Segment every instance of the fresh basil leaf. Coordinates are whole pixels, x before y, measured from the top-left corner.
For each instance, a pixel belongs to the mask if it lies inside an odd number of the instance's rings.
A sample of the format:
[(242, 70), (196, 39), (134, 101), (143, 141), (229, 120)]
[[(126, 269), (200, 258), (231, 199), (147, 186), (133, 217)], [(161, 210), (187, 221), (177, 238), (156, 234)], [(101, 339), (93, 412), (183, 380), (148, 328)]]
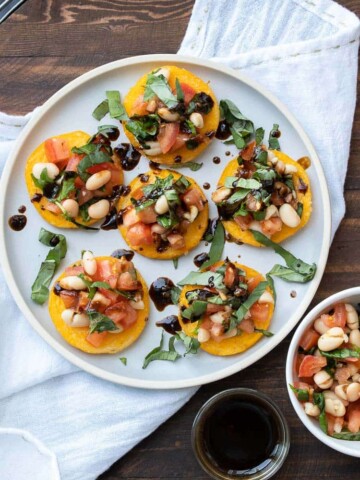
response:
[(261, 281), (256, 287), (253, 291), (245, 301), (238, 309), (235, 314), (237, 321), (238, 325), (242, 321), (250, 309), (253, 305), (261, 296), (265, 291), (268, 285), (269, 284), (265, 281)]
[(88, 213), (89, 203), (87, 203), (82, 205), (81, 205), (79, 209), (79, 214), (83, 222), (87, 223), (88, 222), (92, 219), (91, 218)]
[(151, 72), (147, 77), (145, 88), (144, 97), (144, 101), (150, 100), (154, 95), (158, 97), (168, 108), (173, 108), (177, 106), (178, 102), (177, 98), (173, 94), (167, 81), (163, 75), (155, 75)]
[(255, 166), (261, 165), (262, 166), (267, 166), (268, 156), (268, 154), (266, 150), (262, 150), (256, 155), (255, 160)]
[(176, 190), (174, 189), (164, 190), (164, 194), (168, 203), (170, 207), (170, 208), (175, 207), (181, 203), (179, 196)]
[(74, 147), (71, 149), (72, 153), (79, 154), (84, 154), (88, 155), (89, 153), (93, 153), (97, 148), (96, 144), (90, 143), (88, 143), (80, 147)]
[(204, 92), (200, 92), (196, 94), (195, 94), (189, 103), (188, 107), (185, 114), (189, 115), (194, 112), (196, 112), (204, 114), (208, 114), (212, 109), (214, 105), (214, 101), (213, 101), (212, 97)]
[(127, 358), (125, 357), (119, 357), (119, 359), (123, 364), (124, 365), (126, 366), (127, 364)]
[(233, 127), (230, 127), (230, 131), (232, 135), (232, 140), (235, 145), (238, 149), (242, 149), (245, 147), (246, 143), (241, 133)]
[(226, 121), (231, 124), (238, 120), (247, 121), (249, 121), (240, 111), (236, 105), (230, 100), (225, 99), (220, 101), (220, 107), (223, 115)]
[(218, 222), (215, 230), (214, 235), (209, 252), (209, 259), (202, 264), (201, 268), (204, 269), (212, 265), (220, 260), (222, 255), (225, 243), (225, 233), (224, 228), (222, 222)]
[(272, 181), (276, 179), (277, 178), (277, 174), (274, 170), (270, 169), (260, 168), (262, 169), (256, 169), (258, 170), (254, 173), (252, 178), (253, 178), (261, 182), (262, 181)]
[(327, 358), (343, 359), (350, 358), (360, 358), (360, 349), (355, 347), (351, 348), (353, 349), (346, 348), (338, 349), (327, 352), (323, 351), (320, 350), (321, 355)]
[(179, 163), (170, 165), (169, 168), (173, 169), (188, 168), (192, 171), (198, 171), (203, 165), (203, 163), (191, 162), (187, 162), (182, 164)]
[(168, 212), (170, 213), (159, 215), (158, 215), (156, 219), (157, 223), (163, 227), (163, 228), (168, 229), (172, 228), (179, 223), (177, 217), (171, 214), (173, 212)]
[(277, 299), (275, 287), (273, 279), (269, 273), (266, 274), (266, 279), (272, 292), (274, 300), (274, 306), (276, 305), (276, 301)]
[(247, 210), (245, 202), (241, 204), (239, 209), (235, 211), (234, 215), (233, 215), (234, 217), (239, 216), (246, 216), (248, 214), (248, 210)]
[(266, 211), (264, 210), (262, 211), (252, 212), (252, 213), (254, 220), (259, 221), (260, 221), (264, 220), (266, 215)]
[(144, 210), (152, 205), (156, 202), (156, 199), (147, 199), (141, 203), (140, 203), (136, 200), (132, 198), (129, 200), (132, 202), (135, 207), (136, 212), (140, 212)]
[(227, 177), (225, 181), (225, 187), (230, 188), (243, 188), (252, 190), (252, 189), (256, 190), (261, 188), (262, 184), (258, 181), (253, 179), (249, 179), (234, 177)]
[(195, 300), (189, 307), (181, 311), (181, 316), (186, 319), (193, 321), (200, 318), (205, 312), (207, 307), (207, 302), (200, 300)]
[(119, 130), (118, 126), (114, 125), (100, 125), (98, 128), (98, 133), (100, 133), (107, 138), (109, 138), (109, 135), (114, 134), (114, 130), (118, 132), (119, 134)]
[(179, 78), (176, 78), (175, 83), (177, 95), (177, 100), (180, 102), (184, 102), (184, 93), (182, 89), (181, 85), (178, 79)]
[(107, 97), (110, 116), (120, 121), (127, 120), (128, 120), (128, 117), (126, 111), (124, 107), (121, 103), (120, 92), (118, 91), (106, 91), (106, 95)]
[(257, 129), (256, 129), (255, 133), (255, 137), (256, 145), (260, 145), (262, 143), (264, 136), (265, 130), (261, 127)]
[(200, 343), (197, 339), (197, 338), (186, 335), (182, 330), (181, 332), (177, 332), (175, 335), (176, 339), (180, 341), (184, 344), (186, 350), (184, 356), (188, 354), (197, 354), (200, 347)]
[(173, 258), (173, 265), (176, 270), (178, 267), (179, 258)]
[(273, 334), (271, 331), (263, 329), (255, 328), (254, 327), (254, 332), (260, 333), (264, 335), (266, 337), (270, 337), (274, 336), (274, 332)]
[(79, 276), (84, 282), (87, 286), (89, 293), (88, 295), (89, 299), (93, 299), (98, 288), (102, 288), (113, 292), (129, 300), (134, 300), (134, 295), (126, 291), (121, 290), (117, 289), (111, 287), (109, 283), (101, 281), (98, 281), (92, 282), (88, 280), (87, 279), (84, 274), (80, 274)]
[(297, 272), (296, 273), (293, 269), (277, 264), (276, 263), (270, 271), (268, 275), (272, 275), (282, 279), (288, 282), (302, 283), (306, 283), (310, 280), (305, 276)]
[(61, 187), (61, 189), (56, 199), (61, 202), (61, 201), (66, 199), (68, 198), (70, 193), (76, 190), (74, 182), (75, 182), (75, 178), (71, 177), (71, 178), (66, 179), (62, 182)]
[(113, 163), (111, 157), (107, 153), (97, 150), (91, 153), (90, 153), (83, 158), (78, 165), (77, 170), (79, 175), (82, 180), (86, 182), (90, 175), (86, 170), (91, 166), (107, 162)]
[[(141, 144), (148, 140), (154, 140), (157, 135), (159, 131), (160, 118), (154, 114), (148, 114), (150, 115), (141, 116), (135, 115), (125, 124), (125, 128), (133, 134)], [(146, 144), (144, 148), (146, 149)]]
[(299, 401), (304, 402), (308, 402), (309, 400), (309, 391), (305, 389), (299, 389), (294, 387), (293, 385), (289, 384), (289, 386), (291, 389), (296, 395)]
[(48, 297), (49, 293), (49, 286), (54, 275), (61, 261), (65, 256), (67, 251), (66, 237), (60, 234), (56, 234), (41, 228), (39, 235), (39, 241), (47, 246), (52, 246), (53, 248), (49, 251), (47, 256), (41, 265), (37, 276), (31, 288), (31, 299), (35, 302), (41, 305), (44, 304)]
[(274, 124), (272, 130), (270, 131), (268, 143), (269, 143), (269, 148), (275, 150), (281, 150), (280, 145), (278, 138), (280, 135), (279, 126), (278, 124)]
[(115, 331), (119, 329), (113, 321), (112, 319), (101, 313), (95, 310), (89, 310), (86, 312), (89, 317), (90, 321), (90, 334), (96, 332), (101, 333), (107, 331)]
[[(254, 236), (255, 240), (264, 245), (271, 248), (284, 259), (287, 266), (290, 269), (304, 277), (302, 280), (292, 280), (295, 281), (299, 281), (302, 283), (308, 282), (314, 278), (316, 271), (316, 263), (308, 264), (302, 260), (297, 258), (288, 251), (279, 245), (272, 241), (267, 237), (260, 232), (252, 230), (250, 230)], [(290, 273), (284, 270), (285, 277)], [(275, 273), (269, 272), (270, 274), (275, 275)]]
[(356, 433), (348, 432), (342, 432), (338, 433), (334, 432), (332, 435), (332, 437), (337, 439), (351, 441), (360, 441), (360, 432)]
[(175, 181), (173, 185), (179, 193), (185, 193), (186, 189), (187, 191), (191, 185), (191, 184), (187, 179), (185, 176), (181, 175), (178, 180)]
[(39, 189), (44, 190), (45, 186), (49, 184), (53, 184), (54, 183), (54, 179), (53, 179), (48, 176), (47, 170), (48, 169), (44, 168), (41, 173), (39, 179), (37, 178), (32, 174), (31, 175), (33, 181), (36, 187), (41, 188)]
[(106, 115), (109, 111), (109, 107), (108, 100), (104, 100), (96, 107), (92, 114), (92, 115), (95, 119), (99, 121), (103, 119), (102, 118), (106, 116)]
[(298, 203), (297, 210), (296, 210), (298, 215), (301, 219), (302, 216), (303, 210), (303, 203), (299, 202)]
[(171, 361), (173, 362), (182, 356), (177, 353), (174, 347), (174, 341), (171, 337), (169, 341), (169, 350), (167, 351), (163, 350), (164, 337), (164, 333), (162, 331), (161, 335), (161, 339), (159, 347), (154, 348), (153, 350), (146, 355), (142, 368), (145, 369), (153, 361), (160, 361), (158, 360), (167, 361)]
[(191, 272), (183, 279), (177, 284), (181, 286), (188, 285), (200, 285), (207, 286), (214, 285), (215, 288), (224, 288), (223, 281), (223, 275), (215, 272), (208, 271), (204, 272)]
[(325, 410), (325, 398), (322, 392), (314, 392), (313, 395), (314, 404), (318, 406), (320, 410), (319, 421), (319, 425), (322, 431), (327, 434), (327, 420)]
[(234, 192), (228, 199), (221, 203), (226, 204), (234, 204), (246, 198), (246, 197), (251, 190), (250, 189), (246, 189), (242, 188)]

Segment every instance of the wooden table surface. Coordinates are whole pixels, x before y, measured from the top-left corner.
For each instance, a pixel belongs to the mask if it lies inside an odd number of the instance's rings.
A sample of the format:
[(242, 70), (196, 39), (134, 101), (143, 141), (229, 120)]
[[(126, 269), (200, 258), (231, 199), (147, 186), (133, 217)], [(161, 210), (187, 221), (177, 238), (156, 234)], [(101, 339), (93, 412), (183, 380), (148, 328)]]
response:
[[(192, 11), (193, 0), (29, 0), (0, 26), (0, 110), (14, 114), (26, 114), (71, 80), (97, 66), (115, 60), (135, 55), (155, 53), (176, 53), (184, 34)], [(202, 387), (188, 404), (101, 476), (101, 480), (136, 479), (209, 479), (198, 465), (191, 451), (190, 438), (191, 426), (196, 413), (202, 404), (214, 394), (225, 389), (240, 386), (258, 389), (272, 396), (287, 417), (291, 430), (291, 449), (286, 463), (276, 476), (277, 480), (318, 478), (355, 480), (360, 478), (360, 461), (333, 451), (315, 439), (302, 425), (294, 413), (285, 388), (284, 368), (291, 333), (281, 344), (263, 359), (244, 371), (218, 382)], [(326, 271), (312, 305), (337, 291), (360, 284), (360, 110), (358, 106), (353, 130), (349, 168), (345, 192), (347, 211), (332, 245)], [(360, 15), (360, 0), (340, 0), (340, 3)]]

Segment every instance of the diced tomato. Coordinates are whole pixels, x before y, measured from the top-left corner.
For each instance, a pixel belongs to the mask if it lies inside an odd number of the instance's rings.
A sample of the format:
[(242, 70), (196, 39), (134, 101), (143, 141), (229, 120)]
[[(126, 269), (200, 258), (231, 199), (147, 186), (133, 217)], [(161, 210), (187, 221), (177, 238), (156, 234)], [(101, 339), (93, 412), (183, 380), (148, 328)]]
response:
[(310, 328), (303, 335), (299, 344), (305, 351), (310, 351), (313, 347), (317, 346), (318, 338), (319, 340), (320, 336), (314, 329)]
[(135, 309), (131, 307), (131, 305), (126, 301), (121, 301), (109, 307), (105, 310), (104, 314), (113, 320), (116, 324), (120, 324), (124, 329), (128, 328), (136, 322), (137, 318), (137, 313)]
[(79, 266), (71, 266), (66, 268), (65, 271), (66, 276), (77, 276), (84, 273), (84, 269), (82, 265), (77, 265)]
[(297, 372), (298, 372), (301, 364), (305, 356), (305, 354), (302, 354), (298, 353), (295, 360), (296, 360), (295, 363), (295, 367)]
[(57, 215), (59, 215), (61, 213), (61, 209), (55, 204), (47, 201), (47, 202), (43, 204), (44, 208), (49, 211)]
[(177, 136), (179, 132), (179, 123), (168, 123), (162, 126), (158, 135), (157, 139), (160, 144), (160, 147), (163, 154), (168, 153), (175, 143)]
[(156, 223), (157, 215), (154, 208), (154, 205), (152, 205), (140, 211), (137, 214), (137, 215), (140, 221), (146, 224)]
[(119, 296), (116, 293), (109, 290), (108, 289), (98, 288), (98, 292), (100, 293), (110, 300), (112, 304), (116, 303), (118, 299)]
[(184, 103), (187, 105), (192, 99), (196, 93), (196, 91), (189, 85), (185, 83), (181, 82), (180, 85), (182, 90), (184, 94)]
[(96, 348), (100, 347), (104, 342), (108, 334), (109, 333), (105, 331), (105, 332), (98, 333), (98, 332), (89, 333), (86, 338), (86, 339), (90, 344)]
[(268, 303), (261, 304), (257, 302), (250, 308), (251, 319), (252, 317), (253, 321), (260, 322), (265, 322), (269, 317), (269, 309), (270, 307)]
[(122, 217), (123, 225), (127, 227), (134, 225), (140, 221), (140, 219), (134, 207), (130, 208), (122, 215)]
[(117, 281), (117, 288), (121, 290), (136, 290), (138, 287), (138, 282), (135, 276), (136, 275), (133, 275), (129, 272), (123, 272), (125, 273), (121, 273)]
[(310, 391), (311, 388), (312, 390), (312, 385), (309, 384), (305, 382), (296, 381), (295, 383), (294, 381), (294, 387), (298, 389), (306, 390)]
[(104, 170), (113, 170), (114, 168), (118, 168), (116, 165), (110, 162), (104, 162), (102, 163), (93, 165), (87, 168), (86, 171), (90, 174), (94, 174)]
[(334, 310), (335, 310), (334, 315), (322, 315), (321, 318), (327, 327), (331, 328), (334, 327), (339, 327), (344, 328), (346, 325), (347, 312), (346, 311), (345, 304), (341, 303), (335, 305)]
[(248, 291), (251, 293), (257, 286), (260, 282), (264, 280), (264, 279), (261, 275), (257, 275), (254, 277), (252, 277), (247, 280)]
[(337, 368), (334, 376), (336, 380), (337, 380), (339, 384), (344, 384), (351, 376), (351, 371), (349, 367), (348, 366), (344, 366), (339, 368)]
[(280, 217), (272, 217), (272, 218), (265, 220), (260, 221), (260, 225), (262, 232), (266, 235), (271, 236), (278, 232), (282, 230), (283, 223)]
[(118, 275), (115, 270), (115, 273), (113, 267), (109, 260), (97, 260), (97, 270), (95, 274), (93, 277), (94, 280), (99, 281), (107, 282), (110, 286), (112, 288), (116, 288), (117, 281)]
[(335, 430), (335, 426), (342, 428), (342, 427), (344, 423), (344, 417), (336, 417), (328, 413), (326, 413), (327, 425), (327, 431), (328, 435), (332, 436)]
[(149, 245), (153, 245), (153, 239), (151, 231), (151, 226), (147, 224), (141, 223), (143, 222), (138, 222), (128, 228), (127, 233), (127, 238), (130, 244), (134, 246)]
[(243, 150), (241, 150), (240, 154), (241, 158), (247, 161), (249, 161), (252, 159), (254, 152), (254, 150), (256, 146), (256, 142), (255, 141), (251, 141)]
[(168, 235), (167, 239), (169, 242), (171, 247), (175, 249), (180, 249), (185, 247), (185, 240), (183, 236), (179, 234), (175, 233)]
[(299, 377), (311, 377), (316, 373), (320, 371), (327, 363), (327, 361), (325, 357), (317, 357), (310, 355), (306, 355), (301, 363), (301, 364), (299, 368), (299, 374), (298, 372)]
[(137, 190), (131, 192), (131, 197), (137, 200), (142, 199), (140, 198), (144, 197), (144, 193), (141, 187), (139, 188), (135, 189)]
[(74, 181), (74, 184), (77, 189), (80, 190), (85, 187), (85, 182), (78, 176), (77, 176)]
[(202, 196), (200, 192), (197, 188), (193, 187), (192, 187), (181, 197), (184, 202), (188, 207), (193, 206), (194, 206), (200, 211), (204, 210), (204, 206)]
[(83, 157), (83, 154), (82, 156), (75, 154), (73, 154), (67, 163), (65, 170), (68, 171), (77, 172), (77, 168), (79, 164)]
[(224, 310), (224, 306), (210, 303), (207, 303), (206, 309), (206, 313), (209, 314), (218, 313), (216, 312), (222, 311)]
[(346, 415), (348, 422), (348, 430), (353, 433), (358, 433), (360, 429), (360, 400), (358, 400), (358, 401), (350, 403), (348, 407), (347, 406), (347, 411)]
[[(94, 193), (90, 191), (83, 187), (80, 190), (78, 193), (78, 200), (79, 206), (81, 206), (90, 200), (94, 197)], [(76, 185), (77, 181), (79, 177), (77, 177), (75, 181), (75, 187)], [(80, 181), (82, 180), (80, 179), (79, 179)]]
[(239, 280), (239, 276), (236, 268), (235, 265), (229, 262), (228, 264), (227, 262), (224, 278), (224, 285), (228, 288), (232, 288), (237, 284)]
[(63, 301), (66, 309), (71, 308), (76, 309), (78, 302), (79, 297), (78, 292), (73, 291), (62, 290), (59, 294), (60, 297)]
[(240, 330), (241, 330), (246, 333), (250, 334), (254, 332), (254, 322), (250, 319), (251, 318), (242, 320), (239, 326)]
[(242, 216), (240, 215), (236, 216), (233, 218), (236, 224), (244, 231), (248, 230), (250, 225), (253, 220), (251, 215), (249, 214), (245, 215), (247, 216)]
[(180, 134), (177, 135), (174, 145), (172, 146), (170, 151), (173, 152), (179, 149), (183, 146), (185, 145), (186, 141), (188, 141), (190, 139), (190, 135), (188, 135), (180, 133)]
[(70, 155), (70, 151), (69, 146), (67, 140), (59, 138), (50, 138), (44, 141), (45, 152), (47, 159), (51, 162), (56, 163), (64, 161), (69, 159)]
[(132, 115), (136, 115), (134, 114), (141, 115), (145, 115), (149, 114), (148, 109), (147, 111), (148, 102), (144, 102), (144, 100), (143, 95), (140, 95), (135, 101), (132, 107), (131, 114)]

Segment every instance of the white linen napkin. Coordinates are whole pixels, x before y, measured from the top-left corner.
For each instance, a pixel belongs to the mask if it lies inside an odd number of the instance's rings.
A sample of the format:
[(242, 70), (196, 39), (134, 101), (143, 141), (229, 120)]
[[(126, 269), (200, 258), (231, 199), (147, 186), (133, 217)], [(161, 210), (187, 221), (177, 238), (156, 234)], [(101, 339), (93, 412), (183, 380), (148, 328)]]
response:
[[(211, 58), (242, 71), (274, 93), (289, 107), (307, 131), (317, 150), (325, 170), (332, 200), (333, 230), (334, 233), (344, 213), (343, 186), (346, 171), (355, 103), (359, 22), (356, 16), (332, 1), (325, 0), (196, 0), (190, 23), (179, 53), (198, 57)], [(104, 382), (80, 371), (63, 359), (39, 338), (19, 312), (11, 297), (0, 270), (0, 309), (2, 313), (0, 343), (0, 435), (9, 435), (9, 429), (25, 429), (33, 435), (26, 435), (27, 442), (35, 437), (56, 455), (62, 480), (93, 480), (102, 472), (183, 405), (196, 390), (192, 389), (165, 392), (137, 390)], [(29, 117), (11, 117), (0, 113), (0, 168), (2, 168), (12, 144)], [(21, 480), (35, 477), (20, 477), (18, 473), (9, 471), (12, 462), (7, 461), (10, 450), (3, 440), (0, 451), (0, 477)], [(48, 478), (52, 478), (54, 463), (50, 453), (44, 460), (49, 468)], [(19, 459), (23, 455), (19, 445)]]

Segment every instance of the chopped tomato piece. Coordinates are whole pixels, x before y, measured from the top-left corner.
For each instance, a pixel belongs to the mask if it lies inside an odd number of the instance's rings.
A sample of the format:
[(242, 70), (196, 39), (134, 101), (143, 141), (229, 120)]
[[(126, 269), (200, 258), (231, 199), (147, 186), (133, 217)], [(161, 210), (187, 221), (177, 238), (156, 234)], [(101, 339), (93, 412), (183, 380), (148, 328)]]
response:
[(77, 172), (77, 168), (83, 157), (84, 156), (76, 155), (78, 154), (73, 154), (67, 163), (65, 170), (68, 171)]
[(110, 290), (102, 288), (98, 288), (98, 292), (100, 293), (110, 300), (112, 304), (116, 303), (118, 299), (119, 295), (117, 293), (113, 292)]
[(160, 144), (160, 147), (163, 154), (167, 153), (172, 148), (176, 141), (177, 136), (179, 132), (179, 123), (168, 123), (162, 126), (158, 135), (157, 139)]
[(281, 231), (283, 223), (280, 217), (272, 217), (272, 218), (265, 220), (261, 221), (260, 224), (262, 232), (266, 235), (272, 236), (276, 233)]
[(141, 115), (145, 115), (149, 114), (149, 111), (147, 110), (148, 102), (144, 102), (144, 100), (143, 95), (140, 95), (135, 101), (132, 108), (131, 115), (136, 115), (134, 114)]
[(335, 430), (335, 426), (338, 426), (342, 428), (342, 427), (344, 423), (344, 417), (336, 417), (328, 413), (326, 413), (327, 425), (327, 431), (328, 435), (332, 436)]
[(310, 391), (311, 388), (312, 390), (312, 386), (309, 384), (305, 382), (304, 382), (296, 381), (298, 382), (294, 382), (294, 387), (298, 389), (306, 390)]
[(76, 309), (76, 308), (78, 304), (79, 297), (78, 292), (73, 291), (61, 290), (59, 294), (60, 297), (63, 301), (66, 309), (71, 308)]
[(113, 320), (116, 324), (120, 324), (124, 329), (128, 328), (136, 322), (137, 318), (137, 313), (135, 309), (131, 307), (129, 303), (125, 301), (121, 301), (109, 307), (105, 310), (104, 314)]
[(44, 208), (49, 211), (57, 215), (59, 215), (61, 213), (61, 209), (55, 204), (51, 202), (47, 202), (43, 204)]
[(247, 284), (249, 292), (251, 293), (263, 279), (261, 275), (257, 275), (254, 277), (252, 277), (248, 279)]
[(239, 326), (240, 330), (241, 330), (244, 332), (249, 334), (254, 333), (254, 322), (250, 319), (251, 318), (242, 320)]
[(351, 376), (351, 371), (349, 367), (347, 366), (342, 366), (344, 367), (337, 368), (334, 376), (336, 380), (337, 380), (339, 384), (344, 384)]
[(76, 188), (80, 190), (85, 187), (85, 183), (81, 178), (77, 176), (74, 181), (74, 184)]
[(180, 85), (182, 90), (184, 94), (184, 103), (187, 105), (192, 99), (195, 96), (196, 92), (191, 86), (185, 83), (181, 82)]
[(224, 278), (224, 284), (227, 288), (231, 288), (235, 287), (239, 280), (239, 276), (236, 268), (235, 265), (229, 262), (228, 264), (227, 262)]
[(302, 354), (298, 353), (298, 355), (296, 357), (295, 367), (297, 372), (298, 372), (301, 364), (305, 356), (305, 354)]
[(252, 159), (254, 152), (254, 150), (256, 146), (256, 142), (255, 141), (251, 141), (243, 150), (241, 150), (240, 154), (241, 158), (247, 161), (249, 161)]
[(176, 249), (180, 249), (185, 247), (185, 240), (183, 236), (179, 234), (174, 233), (169, 235), (168, 236), (167, 238), (172, 248)]
[(107, 282), (110, 286), (112, 288), (116, 288), (116, 286), (118, 275), (113, 269), (113, 265), (111, 264), (109, 260), (97, 260), (97, 270), (95, 275), (93, 275), (93, 279), (99, 281)]
[(325, 357), (317, 357), (310, 355), (306, 355), (301, 363), (301, 364), (299, 368), (299, 374), (298, 372), (299, 377), (311, 377), (316, 373), (320, 371), (327, 363), (327, 361)]
[(210, 303), (207, 303), (206, 309), (206, 313), (211, 315), (211, 314), (219, 312), (224, 310), (224, 306)]
[(89, 333), (86, 338), (87, 341), (96, 348), (100, 347), (102, 345), (106, 338), (108, 334), (109, 333), (105, 331), (105, 332), (98, 333), (98, 332)]
[(45, 152), (47, 159), (51, 162), (56, 163), (64, 161), (69, 159), (70, 155), (70, 151), (69, 146), (67, 140), (59, 138), (49, 138), (44, 142)]
[(94, 174), (104, 170), (113, 170), (115, 166), (116, 169), (117, 167), (113, 163), (109, 162), (104, 162), (102, 163), (93, 165), (87, 168), (86, 171), (91, 174)]
[(140, 221), (140, 219), (134, 207), (128, 209), (123, 213), (122, 217), (123, 225), (127, 227), (134, 225)]
[(201, 193), (197, 188), (193, 187), (192, 187), (181, 197), (184, 202), (188, 207), (193, 206), (194, 206), (200, 211), (204, 210), (204, 206), (202, 197)]
[(310, 329), (306, 331), (302, 337), (300, 342), (299, 345), (306, 351), (310, 351), (313, 347), (317, 346), (318, 338), (319, 340), (320, 336), (314, 329), (310, 328)]
[(130, 273), (131, 272), (123, 272), (125, 273), (121, 273), (117, 281), (117, 288), (121, 290), (136, 290), (138, 287), (138, 282), (135, 276)]
[[(78, 200), (79, 206), (83, 205), (94, 197), (94, 193), (90, 191), (83, 187), (80, 190), (78, 193)], [(78, 179), (78, 178), (75, 181), (75, 187)], [(80, 181), (82, 180), (80, 179), (79, 179)]]
[(334, 307), (334, 315), (322, 315), (321, 318), (327, 327), (331, 328), (334, 327), (339, 327), (344, 328), (346, 325), (347, 312), (346, 311), (345, 304), (341, 303), (342, 304), (336, 304)]
[(76, 266), (71, 266), (66, 268), (65, 271), (66, 276), (77, 276), (84, 273), (84, 269), (82, 265), (78, 265)]
[(151, 231), (151, 226), (147, 224), (141, 223), (143, 222), (139, 222), (134, 225), (130, 226), (127, 231), (127, 238), (131, 245), (135, 246), (148, 245), (153, 245), (153, 239)]
[(268, 303), (261, 304), (257, 302), (250, 308), (251, 317), (254, 321), (263, 322), (264, 322), (268, 319), (269, 315), (269, 308), (270, 308)]
[(239, 215), (234, 217), (233, 219), (238, 226), (244, 231), (248, 230), (251, 223), (253, 219), (252, 218), (250, 214), (245, 215), (247, 216), (243, 216)]
[(173, 152), (179, 149), (190, 139), (190, 135), (182, 134), (181, 133), (177, 135), (174, 145), (172, 146), (170, 151)]
[(146, 224), (156, 223), (157, 215), (155, 211), (154, 205), (152, 205), (136, 213), (140, 221)]
[(355, 402), (351, 402), (347, 408), (347, 412), (346, 414), (348, 421), (348, 430), (353, 433), (358, 433), (360, 429), (360, 400), (359, 400)]

